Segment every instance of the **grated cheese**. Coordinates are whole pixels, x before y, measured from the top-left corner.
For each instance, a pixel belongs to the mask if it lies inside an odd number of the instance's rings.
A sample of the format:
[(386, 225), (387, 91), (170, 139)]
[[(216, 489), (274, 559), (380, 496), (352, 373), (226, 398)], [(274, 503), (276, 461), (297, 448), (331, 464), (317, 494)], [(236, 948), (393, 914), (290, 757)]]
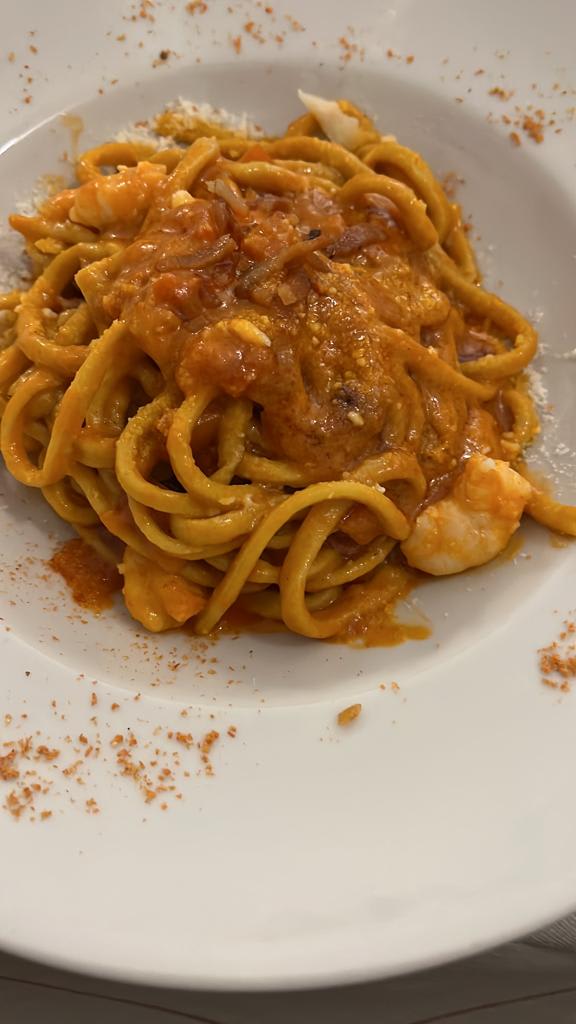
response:
[(198, 103), (179, 97), (177, 101), (169, 105), (167, 109), (191, 118), (195, 117), (205, 121), (215, 123), (232, 131), (256, 138), (262, 136), (262, 129), (244, 112), (237, 114), (220, 107), (216, 107), (208, 103)]

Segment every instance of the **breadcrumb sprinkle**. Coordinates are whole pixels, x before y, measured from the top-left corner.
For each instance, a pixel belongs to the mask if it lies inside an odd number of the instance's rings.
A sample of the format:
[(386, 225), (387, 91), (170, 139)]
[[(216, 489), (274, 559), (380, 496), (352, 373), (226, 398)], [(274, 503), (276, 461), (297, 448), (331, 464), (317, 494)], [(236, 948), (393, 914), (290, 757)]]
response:
[(542, 683), (548, 687), (559, 690), (565, 693), (571, 691), (571, 681), (576, 678), (576, 622), (570, 619), (565, 619), (557, 640), (538, 650), (538, 659), (541, 678)]
[(356, 703), (340, 711), (337, 716), (337, 722), (339, 726), (343, 727), (347, 726), (356, 719), (357, 719), (361, 712), (363, 706), (359, 703)]

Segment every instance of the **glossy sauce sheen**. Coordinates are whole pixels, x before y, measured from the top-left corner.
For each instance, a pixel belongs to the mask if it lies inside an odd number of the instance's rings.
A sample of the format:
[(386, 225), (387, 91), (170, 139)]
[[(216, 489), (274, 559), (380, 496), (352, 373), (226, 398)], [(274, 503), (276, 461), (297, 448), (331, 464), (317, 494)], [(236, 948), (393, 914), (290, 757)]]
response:
[[(248, 194), (235, 212), (210, 194), (207, 175), (206, 197), (160, 214), (125, 252), (122, 270), (101, 302), (106, 320), (121, 316), (153, 359), (175, 378), (185, 394), (197, 388), (199, 379), (234, 397), (247, 397), (261, 407), (261, 446), (312, 471), (318, 479), (334, 479), (367, 457), (394, 445), (407, 429), (396, 386), (398, 361), (402, 356), (396, 329), (439, 349), (439, 354), (455, 364), (459, 346), (468, 353), (469, 329), (434, 282), (426, 260), (392, 218), (387, 200), (374, 195), (360, 212), (344, 207), (322, 190), (313, 188), (294, 196)], [(436, 435), (425, 437), (420, 455), (429, 480), (451, 471), (467, 444), (467, 430), (476, 445), (480, 432), (491, 454), (499, 455), (495, 425), (486, 411), (480, 424), (461, 396), (451, 396), (452, 420), (447, 425), (451, 443), (438, 445)], [(272, 341), (270, 346), (243, 339), (215, 322), (240, 317), (249, 320)], [(443, 415), (435, 397), (430, 395), (431, 417)], [(286, 260), (286, 249), (295, 246), (294, 261)], [(482, 340), (489, 350), (489, 335)]]

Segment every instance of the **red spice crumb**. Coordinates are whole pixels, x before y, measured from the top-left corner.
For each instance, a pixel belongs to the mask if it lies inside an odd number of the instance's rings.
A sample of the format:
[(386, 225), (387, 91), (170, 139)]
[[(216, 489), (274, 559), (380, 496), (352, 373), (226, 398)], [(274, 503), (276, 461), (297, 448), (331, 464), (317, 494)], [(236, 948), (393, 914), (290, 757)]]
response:
[(219, 738), (219, 733), (214, 730), (210, 730), (198, 745), (201, 753), (201, 759), (205, 767), (205, 774), (210, 776), (214, 774), (210, 759), (210, 752), (213, 745)]
[(85, 801), (85, 804), (87, 812), (93, 814), (100, 814), (100, 809), (97, 802), (94, 798), (90, 798)]
[(189, 749), (193, 746), (194, 743), (192, 735), (190, 733), (176, 732), (175, 737), (176, 741), (184, 746)]
[(47, 820), (51, 817), (52, 817), (52, 811), (48, 810), (42, 810), (40, 814), (40, 818), (42, 821)]
[(15, 60), (15, 56), (16, 56), (14, 51), (10, 51), (7, 56), (8, 61), (12, 64)]
[(338, 725), (343, 727), (348, 725), (360, 715), (362, 708), (362, 704), (358, 703), (350, 706), (344, 709), (338, 714), (337, 719)]
[(397, 693), (400, 689), (399, 685), (394, 681), (391, 684), (391, 688), (393, 692)]
[(151, 22), (155, 21), (155, 17), (151, 14), (149, 8), (153, 8), (155, 5), (153, 0), (141, 0), (140, 9), (138, 15), (141, 19), (145, 19), (151, 21)]
[(485, 69), (483, 68), (479, 68), (475, 70), (474, 75), (477, 76), (483, 75), (485, 73)]
[(37, 759), (42, 759), (50, 762), (56, 759), (60, 755), (60, 750), (56, 749), (51, 749), (44, 745), (39, 745), (36, 750)]
[(496, 97), (503, 101), (509, 100), (514, 94), (513, 90), (508, 91), (498, 86), (495, 86), (489, 90), (488, 95)]
[(111, 704), (111, 710), (114, 711), (118, 710), (120, 708), (120, 704), (116, 702), (115, 702)]
[(520, 137), (516, 131), (509, 132), (509, 136), (513, 144), (513, 145), (518, 146), (517, 147), (521, 145), (521, 142)]
[(117, 36), (116, 37), (116, 41), (120, 42), (124, 42), (126, 39), (126, 35), (127, 34), (123, 33)]
[(237, 734), (237, 727), (233, 725), (232, 725), (228, 728), (227, 732), (228, 736), (232, 738), (235, 738)]
[(96, 693), (92, 691), (90, 698), (90, 703), (92, 707), (96, 706), (98, 703), (98, 698)]
[(240, 54), (242, 47), (242, 41), (239, 35), (231, 38), (231, 44), (236, 54)]
[(253, 20), (249, 20), (249, 21), (245, 23), (243, 27), (245, 32), (253, 39), (262, 45), (265, 41), (265, 38), (260, 28)]
[(4, 756), (0, 756), (0, 780), (7, 781), (19, 778), (20, 774), (19, 770), (15, 766), (16, 750), (14, 749)]
[(118, 746), (124, 742), (124, 738), (122, 734), (118, 734), (112, 739), (111, 744), (111, 746), (116, 747), (114, 746)]
[(346, 36), (341, 36), (338, 41), (341, 48), (341, 60), (345, 63), (351, 61), (353, 56), (358, 56), (361, 61), (363, 61), (365, 56), (365, 52), (364, 48), (360, 48), (357, 43), (351, 42)]
[(194, 14), (199, 13), (204, 14), (208, 9), (208, 3), (203, 0), (190, 0), (186, 5), (186, 11), (190, 14)]
[(450, 171), (445, 174), (441, 180), (442, 187), (448, 198), (454, 198), (460, 185), (464, 184), (464, 179), (455, 172)]
[(211, 730), (205, 735), (200, 744), (200, 749), (203, 754), (208, 754), (213, 744), (217, 741), (219, 737), (219, 733), (215, 730)]
[(411, 64), (413, 63), (415, 58), (414, 55), (408, 55), (405, 59), (406, 64)]
[[(538, 144), (542, 143), (544, 136), (542, 121), (539, 121), (526, 114), (522, 122), (522, 127), (524, 131), (532, 140)], [(538, 110), (536, 113), (539, 114)]]
[(25, 810), (31, 805), (33, 795), (30, 787), (24, 787), (19, 794), (14, 790), (9, 793), (4, 806), (13, 817), (19, 819)]
[(574, 637), (576, 626), (574, 622), (567, 620), (563, 623), (563, 629), (559, 635), (559, 639), (542, 648), (538, 651), (541, 680), (544, 685), (566, 692), (570, 692), (570, 680), (576, 679), (576, 641)]

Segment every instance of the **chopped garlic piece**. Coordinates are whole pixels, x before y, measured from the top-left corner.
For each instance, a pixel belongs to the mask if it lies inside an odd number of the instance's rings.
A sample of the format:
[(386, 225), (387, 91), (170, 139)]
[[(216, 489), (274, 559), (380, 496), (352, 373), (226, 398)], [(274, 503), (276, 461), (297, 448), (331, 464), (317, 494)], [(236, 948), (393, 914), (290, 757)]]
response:
[(178, 207), (195, 201), (193, 196), (189, 192), (185, 190), (178, 190), (173, 193), (171, 201), (171, 205), (173, 209)]
[(360, 144), (363, 134), (357, 118), (347, 114), (342, 110), (336, 101), (330, 100), (298, 90), (299, 98), (309, 112), (313, 114), (326, 136), (332, 141), (348, 149), (353, 149)]
[(268, 335), (250, 321), (242, 318), (234, 318), (227, 323), (228, 328), (240, 337), (241, 340), (262, 346), (271, 347), (272, 343)]
[(364, 420), (362, 416), (358, 411), (352, 410), (347, 413), (347, 417), (354, 426), (358, 427), (362, 427), (364, 424)]

